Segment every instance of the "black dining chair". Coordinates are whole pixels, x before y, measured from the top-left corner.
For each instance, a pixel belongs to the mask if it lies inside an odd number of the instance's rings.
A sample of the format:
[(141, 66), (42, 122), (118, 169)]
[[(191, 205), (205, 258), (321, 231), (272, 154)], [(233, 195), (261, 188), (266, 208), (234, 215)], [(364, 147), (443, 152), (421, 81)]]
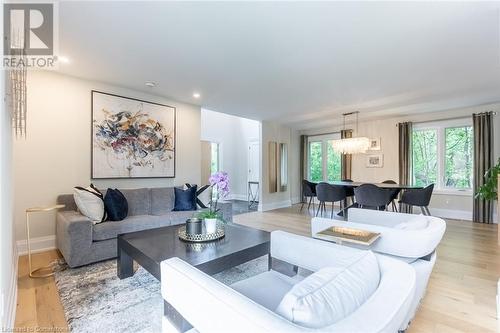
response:
[(319, 183), (316, 187), (317, 199), (318, 197), (319, 205), (316, 214), (317, 217), (321, 210), (321, 217), (325, 211), (326, 213), (326, 204), (327, 202), (332, 204), (331, 214), (331, 218), (333, 218), (334, 210), (334, 202), (340, 202), (340, 207), (342, 211), (343, 207), (343, 202), (346, 197), (346, 192), (344, 186), (331, 185), (327, 183)]
[[(351, 198), (352, 203), (353, 205), (355, 201), (354, 198), (354, 188), (352, 187), (346, 186), (345, 189), (347, 198)], [(342, 179), (343, 182), (353, 182), (353, 180), (349, 179)]]
[[(392, 193), (389, 203), (387, 204), (388, 206), (391, 205), (394, 212), (398, 212), (396, 201), (398, 198), (399, 194), (401, 190), (399, 189), (389, 189), (393, 192)], [(393, 180), (386, 180), (381, 183), (385, 184), (397, 184), (397, 182)]]
[(387, 205), (390, 201), (392, 191), (387, 189), (383, 189), (373, 184), (363, 184), (358, 187), (354, 189), (356, 204), (360, 208), (364, 208), (380, 210), (386, 210)]
[(400, 206), (400, 212), (403, 204), (409, 206), (409, 211), (412, 212), (413, 206), (417, 206), (421, 208), (423, 215), (431, 215), (430, 211), (428, 207), (431, 199), (434, 187), (434, 184), (432, 184), (423, 189), (410, 189), (405, 191), (402, 196), (399, 202)]
[(316, 196), (316, 188), (317, 184), (304, 179), (302, 183), (303, 198), (305, 198), (306, 199), (302, 201), (301, 209), (300, 207), (300, 212), (302, 212), (304, 206), (307, 202), (309, 197), (308, 207), (308, 211), (310, 208), (312, 202), (313, 210), (314, 211), (315, 210), (315, 206), (314, 199)]

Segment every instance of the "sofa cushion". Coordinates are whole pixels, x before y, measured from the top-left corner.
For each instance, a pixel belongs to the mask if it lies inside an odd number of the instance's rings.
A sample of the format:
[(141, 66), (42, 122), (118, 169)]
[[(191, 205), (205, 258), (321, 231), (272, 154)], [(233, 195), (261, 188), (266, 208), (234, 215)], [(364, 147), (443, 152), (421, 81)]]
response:
[(162, 227), (170, 225), (170, 219), (166, 216), (140, 215), (133, 216), (130, 216), (121, 221), (113, 222), (106, 222), (99, 224), (93, 226), (93, 241), (99, 241), (117, 238), (117, 235), (127, 233)]
[(231, 288), (235, 290), (259, 304), (274, 312), (275, 310), (287, 292), (289, 292), (293, 286), (303, 278), (298, 275), (294, 277), (289, 277), (272, 270), (254, 276), (235, 283), (231, 285)]
[(420, 230), (424, 229), (428, 227), (428, 221), (427, 217), (421, 214), (414, 217), (413, 217), (407, 221), (398, 224), (394, 227), (395, 229), (408, 230)]
[(171, 225), (176, 225), (185, 223), (187, 219), (191, 218), (195, 216), (197, 212), (195, 211), (172, 211), (165, 215), (170, 219)]
[(380, 271), (376, 257), (371, 251), (366, 251), (353, 263), (344, 267), (329, 267), (323, 268), (296, 284), (284, 297), (275, 311), (288, 320), (298, 325), (310, 328), (322, 328), (333, 324), (345, 318), (358, 309), (377, 289), (380, 281)]
[(174, 189), (175, 188), (171, 187), (166, 188), (151, 188), (151, 211), (152, 215), (164, 215), (171, 212), (174, 207)]
[(121, 190), (121, 191), (127, 200), (128, 204), (128, 216), (143, 215), (147, 215), (151, 214), (151, 189), (145, 188), (139, 189), (125, 189)]

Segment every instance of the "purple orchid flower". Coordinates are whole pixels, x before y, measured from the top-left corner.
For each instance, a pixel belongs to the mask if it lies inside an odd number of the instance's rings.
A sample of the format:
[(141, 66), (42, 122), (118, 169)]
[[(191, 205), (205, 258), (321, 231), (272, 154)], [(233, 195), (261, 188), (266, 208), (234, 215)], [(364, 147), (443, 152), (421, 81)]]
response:
[(219, 198), (226, 199), (230, 192), (229, 183), (229, 177), (227, 172), (221, 171), (213, 174), (209, 177), (209, 182), (212, 189), (215, 189), (215, 195), (216, 193), (215, 200), (213, 197), (210, 203), (210, 207), (209, 212), (217, 216), (219, 210), (217, 208)]

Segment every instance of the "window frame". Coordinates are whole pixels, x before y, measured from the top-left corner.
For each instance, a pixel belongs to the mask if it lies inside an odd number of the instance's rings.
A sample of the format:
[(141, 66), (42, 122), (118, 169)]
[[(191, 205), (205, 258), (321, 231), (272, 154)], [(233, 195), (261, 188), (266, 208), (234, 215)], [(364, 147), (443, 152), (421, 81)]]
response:
[[(413, 135), (413, 131), (424, 130), (436, 130), (437, 134), (437, 163), (438, 167), (437, 178), (437, 182), (435, 185), (434, 192), (438, 194), (448, 194), (468, 196), (472, 196), (473, 192), (473, 188), (467, 189), (462, 189), (453, 187), (445, 186), (446, 171), (446, 129), (450, 128), (473, 127), (472, 119), (468, 118), (460, 118), (458, 119), (446, 120), (438, 121), (415, 123), (412, 130), (412, 137)], [(412, 161), (412, 182), (414, 182), (414, 177), (413, 158)], [(412, 145), (412, 157), (413, 155), (413, 143)], [(474, 163), (472, 169), (474, 171)]]
[(307, 141), (307, 179), (311, 181), (311, 170), (310, 147), (311, 142), (322, 142), (322, 178), (321, 182), (329, 182), (328, 177), (328, 140), (336, 140), (341, 139), (341, 135), (338, 131), (337, 133), (326, 134), (320, 135), (314, 135), (308, 136)]

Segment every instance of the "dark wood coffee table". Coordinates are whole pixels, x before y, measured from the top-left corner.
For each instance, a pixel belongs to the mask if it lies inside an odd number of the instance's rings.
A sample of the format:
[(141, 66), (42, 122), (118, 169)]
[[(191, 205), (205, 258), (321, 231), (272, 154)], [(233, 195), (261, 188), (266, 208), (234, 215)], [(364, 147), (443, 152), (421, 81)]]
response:
[(238, 265), (268, 254), (270, 249), (270, 233), (234, 224), (226, 224), (225, 237), (217, 241), (204, 243), (188, 243), (179, 239), (177, 232), (180, 225), (166, 227), (119, 235), (117, 241), (118, 246), (117, 273), (120, 280), (134, 275), (133, 264), (134, 260), (157, 279), (161, 281), (160, 262), (173, 257), (177, 257), (196, 267), (207, 274), (212, 275)]

